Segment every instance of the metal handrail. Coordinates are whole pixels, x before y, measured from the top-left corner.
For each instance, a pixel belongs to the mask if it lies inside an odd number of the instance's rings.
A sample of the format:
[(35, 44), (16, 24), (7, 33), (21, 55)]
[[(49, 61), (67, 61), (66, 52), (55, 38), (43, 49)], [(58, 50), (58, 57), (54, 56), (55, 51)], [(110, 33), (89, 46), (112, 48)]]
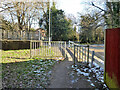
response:
[[(69, 41), (69, 44), (72, 44), (75, 46), (73, 47), (74, 53), (74, 65), (76, 60), (76, 59), (81, 59), (83, 60), (81, 61), (86, 61), (86, 55), (87, 57), (87, 63), (88, 65), (90, 63), (89, 60), (90, 59), (91, 59), (91, 68), (93, 65), (93, 61), (97, 63), (99, 66), (103, 67), (103, 64), (100, 62), (104, 62), (104, 57), (103, 56), (99, 54), (94, 52), (95, 51), (90, 51), (89, 49), (91, 45), (83, 45), (77, 44), (72, 41)], [(76, 54), (77, 51), (77, 56)], [(72, 45), (68, 45), (70, 46)], [(87, 52), (85, 51), (87, 50)], [(77, 50), (76, 51), (76, 49), (77, 49)], [(91, 55), (91, 56), (90, 57), (90, 55)], [(85, 60), (84, 59), (85, 57)], [(99, 61), (99, 59), (100, 59), (100, 60)], [(77, 60), (77, 61), (78, 61), (79, 60)], [(86, 49), (86, 48), (87, 48), (87, 49)], [(87, 53), (87, 55), (86, 54)]]
[[(73, 41), (69, 41), (69, 47), (71, 47), (71, 44), (72, 44), (72, 46), (74, 46), (73, 50), (74, 49), (74, 65), (76, 61), (76, 56), (75, 55), (76, 55), (76, 52), (77, 52), (77, 59), (79, 59), (80, 60), (82, 58), (82, 61), (84, 61), (84, 58), (83, 57), (85, 57), (85, 60), (87, 58), (87, 64), (89, 64), (89, 45), (81, 45), (74, 42)], [(85, 48), (84, 50), (83, 48)], [(80, 57), (78, 58), (78, 56)], [(77, 49), (77, 51), (76, 50)], [(86, 50), (86, 49), (88, 49)], [(84, 52), (86, 52), (84, 53)], [(79, 49), (79, 50), (78, 50)], [(79, 53), (78, 52), (79, 52)], [(79, 54), (79, 55), (78, 55)], [(78, 60), (77, 61), (78, 61)]]
[[(30, 56), (31, 58), (36, 57), (45, 57), (45, 58), (49, 57), (53, 58), (51, 57), (56, 57), (60, 56), (66, 58), (66, 42), (64, 41), (51, 41), (51, 45), (49, 48), (49, 41), (45, 41), (35, 40), (31, 40), (30, 45)], [(64, 56), (63, 54), (64, 52)]]

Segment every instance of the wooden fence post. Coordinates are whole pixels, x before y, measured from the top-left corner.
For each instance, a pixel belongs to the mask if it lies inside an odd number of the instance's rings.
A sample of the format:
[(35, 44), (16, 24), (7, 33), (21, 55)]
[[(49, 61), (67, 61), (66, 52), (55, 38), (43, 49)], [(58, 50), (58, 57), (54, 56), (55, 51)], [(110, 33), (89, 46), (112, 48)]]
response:
[(95, 53), (96, 52), (92, 51), (92, 56), (91, 67), (93, 66), (94, 57)]

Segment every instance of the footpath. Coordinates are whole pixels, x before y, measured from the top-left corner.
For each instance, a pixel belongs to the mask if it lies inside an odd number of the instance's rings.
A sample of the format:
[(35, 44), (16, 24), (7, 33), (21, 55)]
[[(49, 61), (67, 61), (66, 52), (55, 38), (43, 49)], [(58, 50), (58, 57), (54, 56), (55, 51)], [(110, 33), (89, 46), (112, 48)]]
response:
[(86, 80), (87, 77), (82, 75), (78, 77), (76, 77), (75, 73), (72, 72), (71, 67), (74, 63), (73, 60), (73, 55), (71, 51), (67, 49), (67, 57), (64, 61), (60, 61), (62, 62), (56, 64), (53, 68), (52, 75), (51, 79), (50, 84), (47, 88), (92, 88), (94, 87), (89, 84), (91, 83)]

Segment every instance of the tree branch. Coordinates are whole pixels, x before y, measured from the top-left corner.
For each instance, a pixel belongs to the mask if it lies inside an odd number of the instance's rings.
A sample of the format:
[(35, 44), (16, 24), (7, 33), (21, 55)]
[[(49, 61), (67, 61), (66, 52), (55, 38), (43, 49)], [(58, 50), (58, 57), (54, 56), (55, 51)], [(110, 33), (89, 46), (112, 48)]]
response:
[(101, 10), (102, 11), (107, 12), (107, 11), (97, 6), (92, 2), (92, 6), (93, 6)]

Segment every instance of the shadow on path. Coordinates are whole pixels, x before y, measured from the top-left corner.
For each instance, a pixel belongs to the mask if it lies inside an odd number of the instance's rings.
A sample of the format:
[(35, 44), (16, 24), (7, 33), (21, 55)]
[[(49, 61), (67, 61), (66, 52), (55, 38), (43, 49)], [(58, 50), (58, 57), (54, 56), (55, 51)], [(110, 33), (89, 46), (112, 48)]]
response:
[[(73, 61), (69, 61), (68, 58), (68, 54), (67, 57), (64, 61), (60, 61), (62, 62), (56, 64), (53, 68), (52, 77), (51, 78), (50, 85), (46, 88), (77, 88), (75, 87), (80, 88), (91, 88), (91, 87), (88, 82), (82, 79), (79, 79), (77, 83), (75, 84), (73, 84), (70, 78), (71, 69), (70, 69), (72, 64), (75, 63)], [(68, 49), (67, 50), (67, 54), (68, 52), (73, 59), (73, 53)], [(84, 79), (84, 76), (83, 77)]]

